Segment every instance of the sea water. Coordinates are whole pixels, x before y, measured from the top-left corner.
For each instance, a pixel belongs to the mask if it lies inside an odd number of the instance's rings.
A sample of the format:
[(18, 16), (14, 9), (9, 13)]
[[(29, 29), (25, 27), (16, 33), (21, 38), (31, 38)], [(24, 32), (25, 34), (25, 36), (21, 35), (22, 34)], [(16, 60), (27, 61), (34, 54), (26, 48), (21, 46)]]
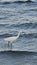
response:
[[(6, 1), (2, 0), (0, 2), (0, 65), (37, 65), (37, 1), (35, 0), (35, 2), (31, 2), (19, 1), (8, 1), (10, 0)], [(20, 35), (16, 41), (13, 42), (9, 42), (12, 43), (12, 50), (10, 46), (8, 49), (8, 42), (3, 39), (5, 38), (15, 36), (17, 36), (20, 31)], [(8, 51), (11, 50), (13, 51)], [(12, 52), (15, 51), (17, 52)]]

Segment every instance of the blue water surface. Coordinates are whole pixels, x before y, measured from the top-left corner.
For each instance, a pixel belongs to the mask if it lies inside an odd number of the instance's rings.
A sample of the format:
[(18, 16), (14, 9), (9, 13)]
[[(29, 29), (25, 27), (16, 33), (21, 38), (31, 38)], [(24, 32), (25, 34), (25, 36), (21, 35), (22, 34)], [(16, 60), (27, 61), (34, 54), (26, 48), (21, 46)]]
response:
[[(8, 2), (3, 1), (1, 2), (0, 3), (0, 65), (37, 65), (37, 1), (33, 2), (32, 1), (30, 2), (22, 1), (18, 1), (10, 2), (12, 1)], [(12, 43), (12, 49), (11, 48), (10, 46), (8, 49), (8, 42), (3, 39), (5, 38), (15, 36), (17, 36), (20, 31), (20, 35), (16, 41), (12, 42), (9, 43)], [(16, 52), (12, 52), (12, 51), (18, 51)], [(25, 51), (23, 52), (21, 54), (21, 51)], [(11, 51), (10, 51), (9, 50), (13, 50)]]

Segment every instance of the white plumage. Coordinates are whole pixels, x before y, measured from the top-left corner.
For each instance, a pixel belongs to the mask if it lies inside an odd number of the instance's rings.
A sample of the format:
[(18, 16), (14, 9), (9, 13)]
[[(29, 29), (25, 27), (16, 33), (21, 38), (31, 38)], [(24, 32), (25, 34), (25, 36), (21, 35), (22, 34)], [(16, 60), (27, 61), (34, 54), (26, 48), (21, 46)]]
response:
[[(3, 39), (8, 42), (8, 46), (9, 48), (9, 43), (12, 42), (13, 42), (17, 40), (20, 35), (20, 31), (17, 36), (5, 38)], [(11, 49), (12, 47), (12, 43), (11, 44)]]
[(19, 34), (16, 36), (12, 37), (4, 38), (5, 41), (11, 41), (9, 42), (13, 41), (12, 42), (14, 41), (19, 37), (20, 33), (19, 31)]

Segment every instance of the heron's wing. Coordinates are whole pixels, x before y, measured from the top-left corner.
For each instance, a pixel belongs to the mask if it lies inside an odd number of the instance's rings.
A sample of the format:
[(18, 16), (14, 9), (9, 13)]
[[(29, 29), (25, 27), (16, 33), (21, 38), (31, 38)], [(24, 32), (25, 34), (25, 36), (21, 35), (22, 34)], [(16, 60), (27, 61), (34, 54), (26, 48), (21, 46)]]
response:
[(16, 39), (16, 37), (9, 37), (4, 39), (6, 41), (15, 41)]

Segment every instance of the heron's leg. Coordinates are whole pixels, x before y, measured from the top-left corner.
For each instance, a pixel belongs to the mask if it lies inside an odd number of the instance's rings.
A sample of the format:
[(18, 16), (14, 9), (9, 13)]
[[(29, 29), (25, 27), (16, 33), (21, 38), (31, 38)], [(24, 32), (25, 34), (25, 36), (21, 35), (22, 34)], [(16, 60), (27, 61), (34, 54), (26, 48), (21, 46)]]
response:
[(10, 41), (8, 41), (8, 47), (9, 49), (9, 45)]
[(12, 48), (12, 42), (11, 44), (11, 50)]

